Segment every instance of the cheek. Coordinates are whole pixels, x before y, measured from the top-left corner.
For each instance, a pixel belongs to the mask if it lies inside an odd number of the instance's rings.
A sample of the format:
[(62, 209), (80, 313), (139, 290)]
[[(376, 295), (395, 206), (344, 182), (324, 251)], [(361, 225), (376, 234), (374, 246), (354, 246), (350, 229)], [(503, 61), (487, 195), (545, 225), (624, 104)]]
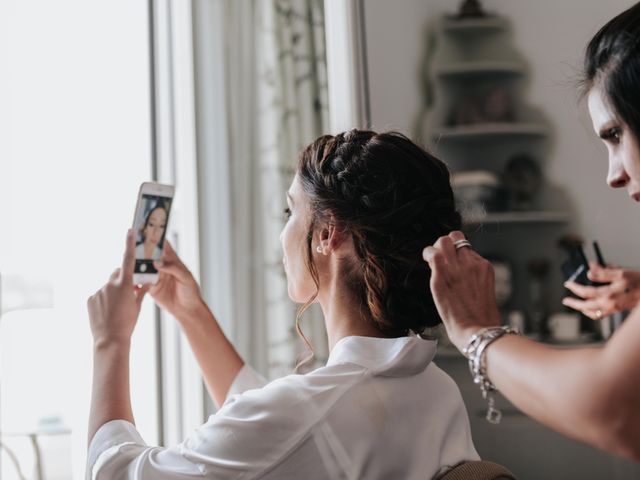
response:
[(304, 303), (315, 293), (314, 283), (306, 263), (307, 250), (306, 241), (306, 233), (303, 226), (295, 224), (291, 219), (284, 228), (281, 234), (281, 239), (285, 263), (285, 269), (287, 280), (288, 293), (291, 300), (297, 303)]

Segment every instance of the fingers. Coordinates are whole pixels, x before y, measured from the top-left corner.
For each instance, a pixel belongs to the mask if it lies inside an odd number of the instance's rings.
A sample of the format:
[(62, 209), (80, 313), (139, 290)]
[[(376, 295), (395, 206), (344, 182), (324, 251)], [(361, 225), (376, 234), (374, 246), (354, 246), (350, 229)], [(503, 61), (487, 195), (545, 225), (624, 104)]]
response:
[(173, 263), (177, 262), (181, 264), (183, 263), (178, 256), (175, 250), (169, 241), (165, 239), (165, 242), (162, 259), (164, 262)]
[(135, 264), (135, 242), (134, 233), (133, 229), (129, 229), (127, 233), (125, 251), (123, 256), (122, 267), (122, 278), (123, 282), (128, 283), (133, 283), (133, 276)]
[(594, 262), (590, 262), (590, 268), (588, 274), (588, 278), (594, 282), (605, 283), (609, 283), (618, 279), (622, 278), (624, 271), (620, 268), (613, 268), (603, 267), (598, 264)]
[(166, 274), (176, 278), (179, 281), (184, 283), (188, 281), (190, 277), (190, 273), (182, 263), (178, 260), (177, 262), (173, 263), (154, 261), (154, 266), (158, 271), (158, 272)]
[(466, 240), (466, 238), (464, 234), (460, 231), (453, 231), (447, 236), (454, 242), (462, 240)]
[(447, 264), (451, 267), (456, 268), (458, 263), (457, 258), (457, 252), (452, 240), (449, 236), (443, 236), (438, 239), (434, 245), (434, 247), (439, 248), (443, 253)]
[(612, 310), (605, 305), (604, 306), (600, 300), (582, 300), (570, 297), (567, 297), (562, 300), (562, 304), (568, 307), (581, 312), (587, 316), (594, 320), (599, 320), (613, 312)]
[[(438, 271), (443, 272), (446, 267), (448, 274), (456, 274), (460, 268), (460, 262), (464, 257), (459, 254), (465, 255), (471, 253), (475, 253), (469, 248), (456, 249), (454, 242), (466, 239), (463, 233), (459, 231), (455, 231), (447, 235), (440, 237), (433, 246), (429, 246), (424, 249), (422, 254), (425, 261), (429, 264), (433, 272)], [(468, 250), (469, 252), (462, 252), (459, 250)]]
[(109, 282), (113, 282), (117, 280), (120, 276), (121, 270), (121, 268), (118, 268), (114, 270), (111, 275), (110, 274)]
[(598, 287), (582, 285), (576, 282), (565, 282), (564, 286), (573, 293), (577, 295), (583, 299), (592, 299), (604, 296), (612, 293), (612, 288), (608, 285), (606, 286)]

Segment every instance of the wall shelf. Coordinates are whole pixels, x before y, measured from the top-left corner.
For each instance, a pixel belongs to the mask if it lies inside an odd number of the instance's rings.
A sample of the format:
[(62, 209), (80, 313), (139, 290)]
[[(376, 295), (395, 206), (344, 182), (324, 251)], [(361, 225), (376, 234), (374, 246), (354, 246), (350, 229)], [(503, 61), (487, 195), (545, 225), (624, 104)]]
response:
[(488, 139), (494, 140), (499, 137), (542, 137), (548, 134), (548, 130), (545, 125), (534, 123), (486, 123), (443, 128), (433, 133), (433, 137), (436, 142), (440, 141)]
[(440, 77), (449, 79), (461, 77), (465, 78), (473, 76), (493, 76), (497, 75), (514, 76), (520, 76), (525, 74), (525, 67), (521, 63), (505, 61), (470, 61), (464, 62), (452, 63), (440, 66), (435, 73)]
[(442, 27), (444, 32), (452, 34), (457, 34), (470, 35), (504, 31), (507, 27), (507, 22), (502, 18), (489, 16), (487, 17), (462, 19), (450, 18), (444, 19)]
[(570, 216), (567, 212), (553, 211), (516, 211), (514, 212), (504, 212), (488, 213), (482, 216), (475, 216), (464, 220), (464, 226), (473, 226), (485, 224), (538, 224), (542, 223), (557, 224), (566, 223), (570, 221)]

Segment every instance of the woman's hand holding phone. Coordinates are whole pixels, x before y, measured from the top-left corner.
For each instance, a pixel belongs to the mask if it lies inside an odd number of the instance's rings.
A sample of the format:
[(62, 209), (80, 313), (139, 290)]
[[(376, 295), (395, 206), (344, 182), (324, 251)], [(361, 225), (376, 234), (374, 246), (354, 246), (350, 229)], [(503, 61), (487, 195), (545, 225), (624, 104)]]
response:
[(564, 286), (580, 298), (566, 297), (563, 301), (564, 305), (579, 311), (590, 318), (597, 320), (618, 312), (634, 309), (640, 302), (640, 272), (617, 267), (604, 267), (595, 262), (590, 262), (590, 269), (588, 273), (588, 279), (594, 282), (607, 284), (602, 286), (588, 286), (579, 284), (575, 282), (566, 282)]
[(121, 268), (116, 269), (108, 281), (101, 289), (88, 299), (87, 303), (92, 333), (96, 347), (111, 344), (121, 344), (128, 345), (136, 323), (144, 296), (150, 285), (138, 286), (133, 284), (133, 278), (135, 259), (135, 239), (133, 230), (129, 230), (127, 234), (125, 251)]
[(165, 309), (181, 323), (199, 317), (208, 310), (202, 298), (199, 286), (192, 274), (179, 258), (170, 243), (166, 241), (161, 262), (157, 261), (153, 263), (159, 273), (158, 282), (152, 286), (149, 292), (159, 306)]

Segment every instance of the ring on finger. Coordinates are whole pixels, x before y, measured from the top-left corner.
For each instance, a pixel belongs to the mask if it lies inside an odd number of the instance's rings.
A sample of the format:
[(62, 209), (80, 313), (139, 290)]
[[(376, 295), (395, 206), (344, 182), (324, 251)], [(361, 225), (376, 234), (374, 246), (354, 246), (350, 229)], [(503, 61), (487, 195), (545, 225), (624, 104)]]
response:
[(595, 311), (595, 316), (598, 320), (602, 318), (603, 314), (602, 310), (599, 309)]
[(462, 239), (454, 242), (454, 246), (456, 250), (466, 247), (472, 248), (472, 246), (470, 242), (466, 239)]

